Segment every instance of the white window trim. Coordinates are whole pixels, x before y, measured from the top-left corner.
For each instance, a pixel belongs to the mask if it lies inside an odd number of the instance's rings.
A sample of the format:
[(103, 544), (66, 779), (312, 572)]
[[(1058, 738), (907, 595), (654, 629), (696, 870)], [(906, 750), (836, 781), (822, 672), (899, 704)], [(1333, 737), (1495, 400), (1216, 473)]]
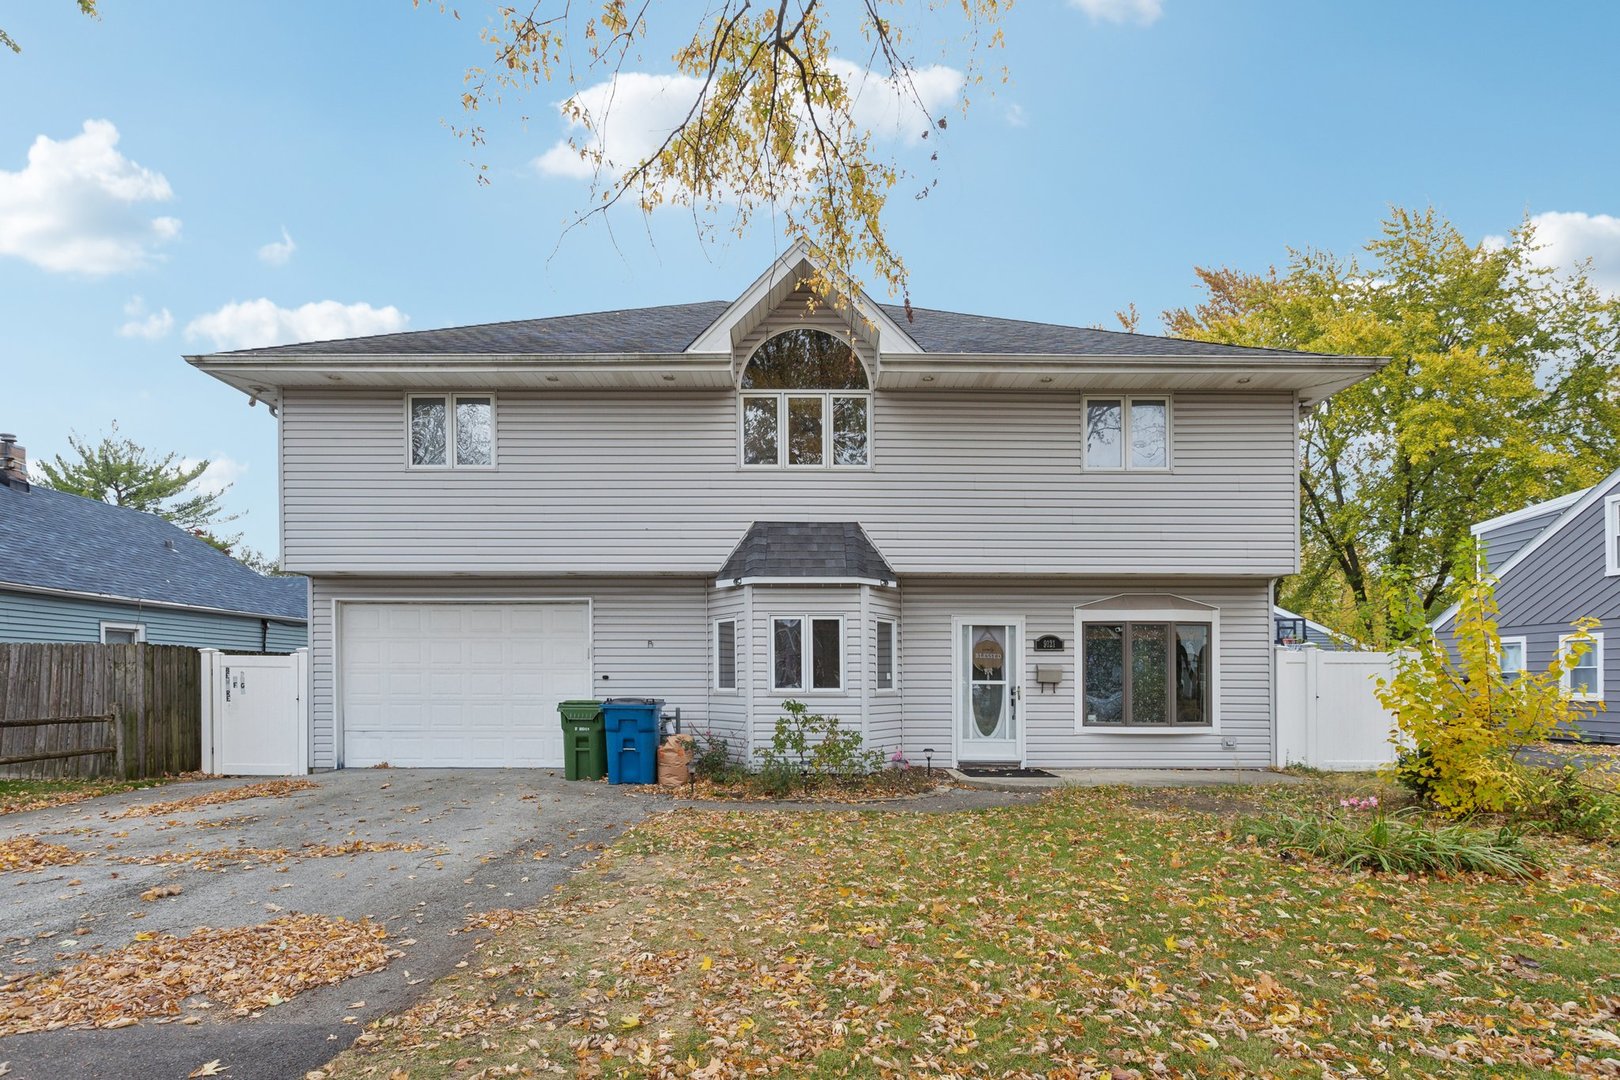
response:
[[(712, 641), (715, 657), (711, 679), (712, 689), (718, 693), (734, 694), (740, 692), (741, 666), (737, 661), (737, 648), (740, 640), (737, 629), (741, 621), (734, 617), (713, 620)], [(733, 628), (733, 673), (734, 685), (728, 687), (720, 685), (720, 658), (722, 653), (720, 642), (720, 626), (729, 622)]]
[[(771, 694), (787, 696), (843, 694), (847, 684), (848, 662), (845, 620), (842, 615), (779, 614), (768, 616), (769, 638), (768, 662)], [(813, 688), (813, 621), (834, 621), (838, 622), (839, 686)], [(777, 667), (775, 662), (776, 622), (798, 620), (801, 624), (801, 687), (781, 687), (776, 684)]]
[[(452, 471), (492, 471), (499, 463), (498, 442), (498, 419), (499, 407), (496, 392), (464, 390), (460, 391), (414, 392), (406, 395), (404, 422), (404, 446), (406, 467), (411, 470), (435, 472)], [(490, 401), (491, 461), (488, 465), (460, 464), (455, 462), (456, 433), (455, 405), (457, 398), (486, 398)], [(411, 442), (413, 403), (417, 400), (443, 400), (447, 406), (446, 462), (442, 464), (419, 464), (414, 462)]]
[[(1134, 472), (1139, 473), (1168, 473), (1174, 470), (1174, 433), (1175, 429), (1173, 396), (1169, 394), (1096, 394), (1083, 396), (1081, 403), (1081, 436), (1080, 445), (1082, 469), (1087, 472), (1104, 473)], [(1163, 403), (1165, 410), (1165, 465), (1156, 467), (1130, 465), (1130, 412), (1133, 401), (1145, 403)], [(1090, 464), (1087, 450), (1089, 442), (1089, 405), (1093, 402), (1119, 402), (1122, 410), (1121, 427), (1121, 464), (1117, 466), (1099, 466)]]
[(877, 641), (881, 641), (884, 627), (887, 625), (890, 638), (892, 684), (888, 687), (878, 686), (877, 651), (874, 647), (873, 688), (877, 695), (891, 696), (899, 694), (900, 678), (900, 661), (898, 625), (898, 619), (885, 617), (875, 619), (875, 627)]
[(1620, 556), (1617, 556), (1617, 537), (1620, 537), (1620, 493), (1607, 495), (1604, 502), (1605, 570), (1606, 576), (1613, 577), (1620, 576)]
[(100, 639), (101, 643), (107, 643), (107, 635), (109, 631), (120, 632), (133, 632), (136, 643), (144, 643), (146, 639), (146, 629), (144, 623), (130, 623), (103, 621), (100, 625)]
[(1499, 661), (1505, 661), (1505, 654), (1508, 647), (1515, 645), (1519, 648), (1521, 666), (1517, 669), (1508, 669), (1503, 662), (1500, 666), (1504, 675), (1510, 672), (1517, 675), (1522, 675), (1529, 667), (1529, 658), (1527, 638), (1523, 636), (1504, 636), (1499, 638), (1500, 651), (1499, 656)]
[[(1600, 632), (1592, 632), (1590, 636), (1592, 640), (1590, 647), (1582, 659), (1583, 663), (1590, 657), (1596, 673), (1596, 686), (1587, 693), (1576, 693), (1571, 691), (1571, 679), (1572, 671), (1566, 670), (1560, 674), (1560, 688), (1568, 694), (1573, 701), (1604, 701), (1604, 634)], [(1558, 647), (1560, 657), (1564, 656), (1568, 649), (1568, 644), (1579, 635), (1560, 635)]]
[[(747, 470), (806, 471), (869, 471), (873, 468), (874, 451), (872, 434), (874, 405), (872, 390), (740, 390), (738, 394), (737, 415), (737, 459), (739, 468)], [(790, 397), (822, 399), (823, 462), (816, 464), (788, 464), (787, 401)], [(861, 464), (834, 464), (833, 408), (831, 399), (837, 397), (866, 398), (866, 461)], [(745, 457), (744, 407), (747, 399), (775, 399), (777, 407), (777, 459), (775, 463), (749, 463)]]
[[(1103, 736), (1209, 736), (1221, 733), (1221, 681), (1222, 657), (1220, 641), (1220, 607), (1195, 602), (1197, 607), (1156, 609), (1121, 607), (1112, 609), (1090, 606), (1076, 607), (1074, 626), (1076, 664), (1074, 680), (1075, 732), (1081, 734)], [(1210, 723), (1206, 725), (1085, 725), (1085, 652), (1084, 623), (1199, 623), (1208, 622), (1210, 629), (1210, 650), (1215, 660), (1210, 675), (1209, 698)]]

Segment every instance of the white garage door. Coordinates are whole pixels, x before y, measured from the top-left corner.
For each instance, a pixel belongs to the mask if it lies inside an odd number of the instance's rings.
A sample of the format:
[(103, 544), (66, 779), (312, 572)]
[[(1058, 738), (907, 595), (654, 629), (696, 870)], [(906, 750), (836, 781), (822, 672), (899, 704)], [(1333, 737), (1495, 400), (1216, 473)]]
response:
[(564, 762), (557, 702), (591, 696), (589, 608), (584, 602), (340, 604), (338, 661), (345, 766), (362, 767), (384, 762), (404, 767), (558, 767)]

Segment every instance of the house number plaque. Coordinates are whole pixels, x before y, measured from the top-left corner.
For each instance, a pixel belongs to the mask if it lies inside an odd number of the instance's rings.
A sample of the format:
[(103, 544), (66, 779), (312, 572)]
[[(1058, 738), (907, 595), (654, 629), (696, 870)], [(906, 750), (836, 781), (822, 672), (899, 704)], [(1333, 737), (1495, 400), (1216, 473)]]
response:
[(1061, 652), (1064, 648), (1063, 639), (1053, 634), (1046, 634), (1036, 638), (1033, 645), (1034, 651), (1047, 652)]

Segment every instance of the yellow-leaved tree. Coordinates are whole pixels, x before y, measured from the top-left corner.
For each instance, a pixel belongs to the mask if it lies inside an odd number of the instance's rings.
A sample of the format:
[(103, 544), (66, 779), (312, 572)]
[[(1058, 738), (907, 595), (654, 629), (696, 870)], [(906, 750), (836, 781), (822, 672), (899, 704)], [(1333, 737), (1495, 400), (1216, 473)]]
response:
[[(1421, 600), (1414, 598), (1398, 616), (1407, 639), (1394, 655), (1392, 677), (1378, 680), (1376, 695), (1395, 718), (1396, 735), (1406, 743), (1406, 750), (1392, 769), (1397, 779), (1453, 815), (1521, 809), (1528, 791), (1525, 772), (1514, 756), (1519, 748), (1557, 734), (1572, 735), (1592, 707), (1569, 696), (1562, 679), (1594, 644), (1591, 633), (1600, 623), (1590, 617), (1577, 620), (1566, 645), (1543, 671), (1503, 672), (1493, 577), (1469, 570), (1458, 577), (1456, 610), (1449, 643), (1427, 625)], [(1459, 557), (1459, 565), (1474, 566), (1472, 559)]]
[[(625, 201), (647, 213), (669, 204), (689, 209), (701, 235), (720, 227), (741, 236), (762, 213), (770, 216), (790, 242), (803, 241), (825, 268), (805, 283), (821, 298), (839, 305), (860, 286), (863, 266), (909, 306), (906, 264), (886, 238), (884, 212), (897, 189), (925, 198), (935, 181), (902, 164), (902, 154), (932, 164), (948, 109), (966, 110), (972, 90), (985, 82), (978, 56), (1002, 45), (1002, 20), (1012, 0), (868, 0), (834, 7), (819, 0), (721, 0), (699, 7), (603, 0), (579, 10), (564, 0), (533, 0), (502, 8), (482, 36), (494, 55), (488, 63), (468, 68), (461, 104), (469, 121), (453, 128), (476, 148), (488, 138), (480, 116), (490, 106), (561, 81), (570, 95), (560, 108), (574, 134), (540, 162), (591, 180), (591, 199), (573, 220), (576, 225)], [(625, 64), (669, 46), (673, 73), (626, 71)], [(917, 47), (928, 40), (939, 50), (934, 62), (923, 62)]]

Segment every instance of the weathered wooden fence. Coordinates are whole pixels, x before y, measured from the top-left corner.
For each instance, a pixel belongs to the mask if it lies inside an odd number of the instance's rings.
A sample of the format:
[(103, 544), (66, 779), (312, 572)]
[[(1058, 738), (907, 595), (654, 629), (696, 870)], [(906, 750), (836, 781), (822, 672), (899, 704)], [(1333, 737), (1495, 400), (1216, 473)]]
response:
[(0, 644), (0, 775), (43, 777), (119, 777), (131, 779), (199, 769), (201, 761), (201, 667), (199, 651), (188, 647), (138, 644)]

